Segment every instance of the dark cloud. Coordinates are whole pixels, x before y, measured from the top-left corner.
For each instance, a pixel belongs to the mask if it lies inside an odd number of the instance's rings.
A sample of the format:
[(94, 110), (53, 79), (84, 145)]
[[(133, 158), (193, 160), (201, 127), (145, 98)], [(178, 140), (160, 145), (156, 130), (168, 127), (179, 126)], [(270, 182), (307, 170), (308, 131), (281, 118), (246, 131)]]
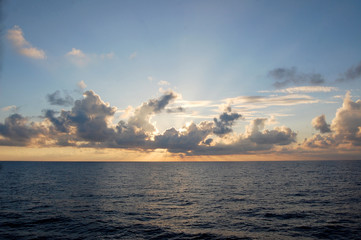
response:
[(263, 130), (268, 119), (264, 118), (258, 118), (251, 121), (250, 125), (248, 126), (245, 134), (240, 134), (236, 140), (230, 143), (218, 142), (211, 145), (203, 144), (205, 145), (199, 145), (195, 150), (187, 154), (192, 155), (219, 155), (242, 154), (246, 154), (265, 151), (269, 151), (276, 146), (281, 146), (288, 145), (292, 143), (296, 142), (296, 136), (298, 135), (289, 128), (285, 127), (277, 127), (272, 130)]
[(168, 113), (172, 113), (185, 112), (185, 109), (182, 107), (178, 107), (174, 108), (167, 108), (166, 111)]
[(322, 115), (317, 117), (312, 120), (312, 124), (315, 129), (320, 131), (320, 133), (326, 133), (331, 132), (330, 125), (329, 123), (328, 125), (325, 119), (325, 115)]
[(337, 79), (338, 82), (342, 82), (355, 80), (361, 77), (361, 61), (358, 65), (354, 66), (353, 66), (346, 71), (341, 78)]
[(114, 130), (108, 127), (108, 119), (114, 115), (116, 108), (110, 106), (102, 101), (99, 96), (92, 91), (85, 91), (83, 100), (75, 100), (73, 108), (69, 111), (61, 111), (60, 116), (57, 117), (55, 116), (56, 112), (52, 110), (44, 110), (45, 116), (53, 125), (57, 131), (67, 133), (72, 126), (76, 131), (76, 135), (79, 139), (84, 140), (98, 142), (103, 142), (112, 137)]
[(227, 109), (228, 112), (225, 112), (219, 116), (219, 120), (216, 118), (214, 118), (215, 128), (214, 126), (213, 133), (220, 136), (230, 133), (231, 131), (232, 133), (232, 128), (231, 128), (235, 120), (236, 120), (242, 117), (243, 116), (237, 113), (231, 113), (231, 109), (229, 106)]
[(53, 124), (57, 131), (62, 132), (68, 132), (68, 127), (66, 122), (67, 120), (66, 114), (68, 114), (64, 111), (62, 111), (62, 113), (60, 117), (55, 117), (55, 114), (57, 114), (57, 112), (53, 110), (44, 110), (44, 112), (45, 118), (46, 118)]
[[(271, 130), (264, 130), (265, 124), (268, 119), (264, 118), (257, 118), (252, 121), (249, 128), (248, 129), (248, 135), (247, 139), (248, 139), (255, 143), (259, 145), (265, 144), (270, 145), (287, 145), (291, 143), (296, 142), (296, 136), (298, 135), (289, 128), (285, 127), (276, 127), (275, 129)], [(263, 131), (261, 132), (262, 129)]]
[(63, 92), (64, 96), (65, 97), (62, 97), (60, 91), (58, 90), (51, 94), (48, 94), (46, 97), (48, 101), (51, 105), (67, 106), (71, 106), (74, 102), (74, 99), (67, 93), (65, 91)]
[(110, 145), (111, 147), (118, 148), (145, 148), (146, 144), (146, 140), (148, 136), (143, 130), (139, 129), (138, 129), (134, 126), (130, 125), (123, 121), (120, 121), (116, 127), (116, 134), (113, 141)]
[(112, 135), (114, 131), (108, 127), (107, 120), (115, 114), (116, 108), (110, 106), (102, 101), (99, 96), (92, 91), (87, 91), (84, 93), (85, 99), (75, 101), (74, 106), (71, 111), (68, 117), (71, 121), (71, 123), (75, 125), (77, 130), (78, 136), (85, 140), (100, 142), (107, 140)]
[(325, 148), (336, 147), (336, 142), (335, 138), (331, 135), (326, 135), (316, 134), (309, 139), (305, 139), (305, 140), (302, 145), (306, 147), (313, 148)]
[(188, 126), (184, 128), (185, 131), (180, 132), (173, 128), (167, 130), (161, 135), (155, 136), (154, 146), (157, 148), (162, 148), (166, 149), (170, 152), (175, 153), (188, 153), (188, 154), (198, 148), (199, 144), (212, 132), (212, 123), (205, 121), (198, 124), (192, 123)]
[(304, 84), (320, 85), (324, 83), (325, 81), (322, 75), (321, 74), (309, 73), (311, 74), (302, 73), (298, 72), (296, 68), (292, 67), (293, 68), (277, 68), (272, 70), (268, 73), (268, 77), (269, 76), (275, 80), (274, 84), (273, 85), (277, 88), (281, 88), (291, 84), (297, 85)]
[(37, 136), (42, 133), (44, 133), (44, 129), (40, 126), (33, 123), (28, 124), (28, 120), (19, 114), (13, 114), (6, 118), (4, 124), (0, 123), (0, 134), (4, 139), (0, 139), (0, 145), (17, 146), (24, 146), (28, 144), (32, 138)]

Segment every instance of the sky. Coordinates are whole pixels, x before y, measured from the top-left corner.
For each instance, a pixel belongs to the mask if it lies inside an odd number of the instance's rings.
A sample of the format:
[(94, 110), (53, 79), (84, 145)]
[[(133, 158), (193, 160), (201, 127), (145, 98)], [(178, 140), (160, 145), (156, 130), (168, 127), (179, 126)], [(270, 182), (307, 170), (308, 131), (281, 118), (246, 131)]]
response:
[(360, 159), (361, 153), (361, 53), (361, 1), (338, 1), (327, 0), (301, 1), (250, 1), (244, 0), (208, 1), (110, 1), (88, 0), (80, 1), (36, 1), (2, 0), (1, 5), (0, 133), (0, 160), (111, 161), (223, 161), (263, 160), (334, 160)]

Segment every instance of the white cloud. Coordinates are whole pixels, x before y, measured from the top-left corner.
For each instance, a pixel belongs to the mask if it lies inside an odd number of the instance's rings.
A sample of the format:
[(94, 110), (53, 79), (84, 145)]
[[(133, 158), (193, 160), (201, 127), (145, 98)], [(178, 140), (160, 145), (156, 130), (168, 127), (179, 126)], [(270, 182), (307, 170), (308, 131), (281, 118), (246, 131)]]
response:
[(18, 26), (14, 26), (12, 29), (8, 30), (7, 37), (15, 48), (18, 53), (27, 57), (35, 59), (45, 59), (46, 55), (44, 51), (40, 49), (33, 47), (24, 37), (24, 35), (22, 29)]
[(233, 107), (240, 108), (256, 109), (269, 107), (270, 106), (288, 106), (302, 104), (307, 104), (316, 103), (320, 101), (308, 95), (296, 94), (291, 94), (284, 96), (241, 96), (233, 98), (229, 98), (222, 100), (228, 105), (232, 105)]
[(85, 89), (87, 86), (83, 80), (81, 80), (81, 81), (77, 83), (77, 86), (82, 89)]
[(147, 78), (151, 83), (153, 81), (153, 77), (152, 76), (148, 76)]
[(72, 50), (65, 55), (70, 56), (75, 56), (81, 58), (85, 57), (85, 55), (82, 51), (78, 49), (72, 48)]
[(276, 93), (288, 93), (292, 94), (297, 93), (308, 93), (321, 92), (325, 92), (338, 91), (339, 89), (335, 87), (317, 86), (302, 86), (298, 87), (294, 87), (282, 89), (271, 91), (267, 90), (261, 91), (258, 92), (265, 93), (273, 92)]
[(165, 86), (166, 85), (170, 85), (170, 83), (166, 81), (162, 80), (158, 82), (158, 85)]
[(82, 67), (88, 65), (88, 64), (97, 60), (101, 60), (112, 59), (114, 58), (115, 54), (112, 52), (105, 54), (99, 54), (101, 55), (93, 54), (87, 54), (82, 51), (82, 50), (74, 48), (71, 48), (73, 49), (64, 55), (74, 64), (80, 67)]
[(66, 55), (72, 63), (78, 66), (84, 66), (88, 64), (91, 60), (91, 57), (80, 50), (81, 49), (72, 48), (72, 50), (67, 53), (66, 54)]
[(352, 101), (350, 92), (347, 92), (342, 106), (336, 112), (336, 116), (332, 121), (331, 126), (327, 124), (323, 114), (319, 117), (314, 118), (312, 122), (313, 126), (321, 132), (326, 134), (318, 134), (309, 139), (306, 139), (303, 144), (308, 147), (315, 148), (323, 148), (338, 147), (338, 148), (354, 146), (361, 147), (361, 100)]
[(12, 106), (7, 106), (2, 108), (1, 110), (4, 111), (8, 111), (15, 112), (20, 108), (14, 105), (10, 105)]

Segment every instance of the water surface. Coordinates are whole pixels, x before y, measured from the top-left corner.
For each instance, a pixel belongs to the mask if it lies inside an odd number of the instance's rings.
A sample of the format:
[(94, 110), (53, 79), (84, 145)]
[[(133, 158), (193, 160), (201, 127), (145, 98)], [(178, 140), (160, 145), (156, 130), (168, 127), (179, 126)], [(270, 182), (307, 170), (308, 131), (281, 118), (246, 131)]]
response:
[(361, 235), (361, 161), (312, 161), (308, 162), (192, 162), (170, 163), (126, 163), (28, 162), (0, 162), (0, 239), (7, 239), (182, 239), (359, 239)]

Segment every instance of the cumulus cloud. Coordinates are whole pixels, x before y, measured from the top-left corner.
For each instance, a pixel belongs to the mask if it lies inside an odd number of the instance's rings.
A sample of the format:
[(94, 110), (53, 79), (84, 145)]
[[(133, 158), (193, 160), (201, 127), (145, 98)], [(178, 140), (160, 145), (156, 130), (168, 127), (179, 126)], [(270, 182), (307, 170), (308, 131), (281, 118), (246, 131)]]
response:
[(312, 120), (312, 125), (315, 129), (320, 131), (322, 133), (326, 133), (331, 132), (330, 125), (329, 123), (328, 125), (325, 119), (325, 115), (322, 115), (317, 117)]
[(361, 61), (359, 64), (350, 68), (344, 73), (341, 75), (343, 76), (336, 80), (339, 82), (342, 82), (355, 80), (361, 78)]
[(15, 25), (12, 29), (9, 29), (7, 33), (7, 37), (10, 41), (18, 53), (27, 57), (35, 59), (45, 59), (46, 55), (44, 51), (35, 47), (32, 46), (25, 38), (22, 29), (18, 26)]
[(327, 148), (334, 147), (337, 145), (334, 136), (330, 135), (325, 135), (317, 134), (311, 137), (312, 138), (307, 139), (306, 138), (302, 145), (310, 148)]
[(248, 126), (247, 131), (247, 136), (246, 138), (257, 144), (276, 145), (287, 145), (291, 143), (296, 141), (296, 137), (298, 135), (289, 128), (283, 126), (281, 127), (276, 127), (272, 130), (263, 130), (265, 126), (265, 123), (269, 120), (266, 118), (258, 118), (253, 120), (252, 120), (251, 124)]
[(214, 119), (215, 126), (213, 130), (214, 133), (221, 136), (229, 133), (232, 132), (232, 128), (231, 128), (234, 122), (235, 121), (240, 118), (242, 117), (242, 115), (237, 113), (231, 113), (231, 109), (229, 106), (227, 109), (227, 112), (222, 113), (219, 117), (219, 119), (215, 118)]
[(177, 153), (185, 153), (190, 154), (194, 151), (199, 148), (199, 144), (204, 141), (204, 140), (212, 131), (213, 123), (205, 121), (198, 124), (192, 123), (187, 126), (183, 127), (182, 131), (178, 131), (174, 128), (169, 129), (165, 131), (162, 135), (155, 136), (154, 146), (157, 148), (162, 148), (166, 149), (170, 152)]
[(335, 136), (338, 141), (344, 141), (352, 143), (354, 145), (361, 145), (361, 100), (352, 101), (350, 92), (347, 92), (342, 107), (337, 110), (335, 118), (332, 120), (331, 129), (335, 132)]
[(268, 151), (278, 146), (285, 146), (296, 142), (297, 133), (296, 133), (289, 128), (283, 126), (281, 127), (276, 127), (272, 130), (264, 129), (265, 125), (269, 120), (265, 118), (260, 119), (255, 119), (251, 121), (246, 130), (245, 134), (239, 134), (237, 138), (231, 142), (227, 142), (221, 141), (215, 142), (215, 140), (211, 138), (207, 138), (199, 145), (190, 152), (187, 152), (188, 155), (218, 155), (241, 154), (247, 154), (251, 153)]
[(274, 84), (273, 85), (277, 88), (281, 88), (286, 86), (287, 85), (292, 84), (296, 84), (296, 85), (308, 83), (309, 84), (316, 85), (320, 85), (324, 83), (325, 81), (322, 75), (321, 74), (313, 73), (302, 73), (298, 72), (296, 68), (292, 67), (293, 68), (277, 68), (272, 70), (268, 73), (268, 77), (269, 76), (275, 80)]
[(56, 128), (60, 132), (67, 132), (73, 127), (76, 132), (76, 135), (79, 139), (88, 141), (97, 142), (103, 142), (112, 137), (113, 133), (114, 133), (112, 129), (108, 127), (108, 123), (110, 118), (114, 115), (116, 108), (114, 107), (110, 107), (109, 104), (105, 103), (101, 100), (99, 96), (92, 91), (85, 91), (83, 100), (76, 100), (73, 107), (70, 111), (62, 111), (59, 117), (55, 117), (55, 112), (51, 110), (45, 110), (45, 116)]
[(324, 134), (318, 134), (309, 139), (305, 139), (303, 145), (314, 148), (319, 147), (319, 148), (336, 147), (357, 146), (361, 146), (361, 100), (352, 101), (350, 92), (347, 93), (344, 99), (342, 107), (337, 110), (335, 118), (332, 121), (331, 126), (327, 124), (323, 115), (320, 116), (313, 119), (312, 123), (314, 127)]
[[(182, 155), (239, 154), (270, 150), (278, 146), (285, 146), (294, 143), (297, 134), (289, 128), (283, 126), (274, 128), (270, 130), (265, 128), (272, 120), (264, 118), (253, 119), (244, 133), (226, 134), (231, 132), (235, 121), (241, 118), (241, 114), (232, 112), (231, 108), (227, 107), (225, 111), (211, 121), (192, 122), (187, 124), (180, 129), (170, 128), (161, 133), (157, 132), (155, 126), (151, 123), (151, 119), (154, 115), (173, 108), (168, 106), (177, 99), (179, 95), (172, 91), (165, 92), (160, 97), (146, 101), (134, 109), (127, 120), (122, 120), (113, 125), (113, 120), (116, 108), (105, 102), (94, 91), (86, 91), (83, 98), (75, 101), (71, 110), (63, 110), (59, 112), (49, 109), (44, 111), (44, 121), (40, 124), (28, 123), (26, 118), (19, 115), (13, 115), (6, 119), (4, 124), (0, 124), (0, 145), (27, 145), (40, 137), (46, 139), (43, 144), (54, 144), (58, 146), (115, 148), (137, 149), (144, 150), (165, 149), (169, 152)], [(54, 101), (59, 99), (54, 96)]]
[(158, 99), (152, 99), (147, 102), (142, 104), (141, 106), (136, 109), (135, 110), (134, 115), (129, 118), (129, 124), (135, 126), (144, 130), (147, 132), (153, 132), (155, 131), (155, 127), (150, 122), (150, 118), (155, 114), (160, 112), (172, 101), (177, 98), (177, 94), (173, 91), (169, 91), (162, 96)]
[(73, 104), (74, 100), (69, 94), (64, 91), (64, 93), (63, 91), (64, 97), (62, 97), (60, 91), (58, 90), (51, 94), (48, 94), (46, 97), (48, 101), (51, 105), (67, 106), (71, 106)]
[(28, 124), (28, 120), (19, 114), (13, 114), (6, 118), (4, 124), (0, 123), (0, 145), (15, 146), (24, 146), (28, 144), (32, 138), (33, 138), (44, 132), (44, 128), (33, 123)]

